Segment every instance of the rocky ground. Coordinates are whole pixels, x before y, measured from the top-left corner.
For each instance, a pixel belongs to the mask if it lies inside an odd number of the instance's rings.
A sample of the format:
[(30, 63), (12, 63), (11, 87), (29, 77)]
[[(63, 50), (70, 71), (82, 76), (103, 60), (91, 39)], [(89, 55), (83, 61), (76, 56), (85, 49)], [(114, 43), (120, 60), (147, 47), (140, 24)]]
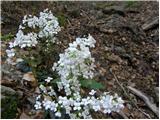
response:
[[(17, 31), (18, 26), (25, 14), (36, 14), (48, 7), (59, 19), (62, 27), (62, 31), (59, 36), (60, 38), (65, 40), (63, 44), (67, 47), (68, 43), (74, 40), (78, 35), (80, 37), (89, 33), (97, 40), (96, 47), (92, 53), (96, 60), (97, 70), (96, 72), (98, 81), (104, 84), (106, 88), (105, 91), (110, 91), (118, 93), (125, 101), (125, 108), (119, 113), (113, 113), (110, 115), (105, 115), (99, 112), (94, 113), (94, 118), (127, 118), (131, 119), (148, 118), (158, 118), (157, 110), (156, 106), (159, 107), (159, 100), (157, 95), (159, 84), (159, 27), (158, 2), (154, 1), (137, 2), (131, 1), (127, 2), (112, 2), (2, 2), (1, 23), (1, 40), (1, 61), (2, 79), (1, 81), (2, 95), (1, 99), (5, 99), (6, 104), (1, 106), (1, 110), (4, 114), (1, 118), (6, 118), (6, 113), (8, 118), (48, 118), (43, 111), (35, 111), (33, 107), (34, 99), (35, 86), (28, 86), (21, 80), (26, 71), (22, 70), (18, 67), (13, 68), (5, 62), (6, 58), (6, 54), (5, 51), (8, 41), (14, 37)], [(12, 101), (13, 105), (8, 105), (8, 101)], [(10, 109), (6, 112), (7, 105)], [(9, 95), (14, 97), (8, 98)], [(131, 88), (135, 88), (135, 91)]]

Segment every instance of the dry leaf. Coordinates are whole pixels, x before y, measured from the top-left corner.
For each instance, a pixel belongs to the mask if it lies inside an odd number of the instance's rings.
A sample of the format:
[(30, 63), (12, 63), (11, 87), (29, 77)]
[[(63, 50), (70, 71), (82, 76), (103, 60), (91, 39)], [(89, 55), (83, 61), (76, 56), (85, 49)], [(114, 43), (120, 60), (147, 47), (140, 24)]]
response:
[(40, 94), (41, 93), (39, 87), (37, 87), (36, 86), (35, 93)]
[(33, 88), (37, 87), (38, 83), (34, 76), (32, 72), (27, 72), (29, 73), (24, 74), (22, 79), (28, 82), (31, 86), (31, 87), (35, 87)]

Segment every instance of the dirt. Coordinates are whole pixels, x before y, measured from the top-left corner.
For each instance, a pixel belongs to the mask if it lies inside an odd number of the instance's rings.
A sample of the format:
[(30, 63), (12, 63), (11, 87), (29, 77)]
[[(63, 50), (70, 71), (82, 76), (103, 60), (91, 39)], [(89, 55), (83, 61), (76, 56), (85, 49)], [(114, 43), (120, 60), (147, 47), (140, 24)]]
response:
[[(2, 2), (2, 34), (3, 35), (11, 33), (11, 34), (15, 35), (19, 24), (25, 14), (36, 14), (46, 8), (48, 8), (53, 11), (53, 13), (61, 19), (62, 31), (59, 35), (61, 39), (64, 39), (63, 44), (67, 47), (68, 43), (75, 40), (76, 36), (81, 37), (84, 35), (90, 34), (97, 40), (96, 47), (92, 53), (96, 60), (97, 70), (97, 75), (98, 81), (104, 83), (106, 87), (105, 91), (111, 91), (116, 93), (121, 96), (125, 101), (125, 107), (124, 112), (127, 117), (131, 119), (142, 118), (149, 118), (137, 109), (139, 108), (153, 119), (158, 118), (145, 104), (140, 98), (132, 94), (126, 87), (130, 85), (143, 92), (158, 106), (159, 102), (156, 98), (155, 90), (154, 89), (159, 86), (159, 45), (159, 29), (158, 25), (146, 31), (142, 29), (143, 24), (159, 16), (158, 13), (158, 2), (154, 1), (133, 2), (114, 2), (116, 1), (108, 2), (51, 2)], [(106, 115), (99, 113), (95, 113), (95, 118), (119, 118), (123, 117), (115, 113), (110, 114), (112, 115)], [(114, 74), (120, 83), (124, 88), (129, 96), (133, 99), (138, 108), (130, 102), (130, 99), (124, 93), (124, 92), (115, 79), (117, 79), (112, 75)], [(5, 54), (1, 56), (4, 60), (2, 58), (2, 63), (5, 64)], [(2, 41), (2, 45), (7, 43), (7, 42)], [(2, 53), (6, 46), (2, 47)], [(4, 77), (2, 75), (2, 80)]]

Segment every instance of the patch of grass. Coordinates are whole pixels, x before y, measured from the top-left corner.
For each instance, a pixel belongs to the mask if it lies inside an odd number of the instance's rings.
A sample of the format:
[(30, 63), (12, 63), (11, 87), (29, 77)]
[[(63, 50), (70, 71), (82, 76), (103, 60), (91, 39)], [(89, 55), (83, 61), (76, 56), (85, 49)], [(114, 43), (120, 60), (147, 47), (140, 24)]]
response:
[(10, 33), (5, 35), (0, 35), (1, 40), (4, 41), (9, 41), (14, 38), (14, 35)]

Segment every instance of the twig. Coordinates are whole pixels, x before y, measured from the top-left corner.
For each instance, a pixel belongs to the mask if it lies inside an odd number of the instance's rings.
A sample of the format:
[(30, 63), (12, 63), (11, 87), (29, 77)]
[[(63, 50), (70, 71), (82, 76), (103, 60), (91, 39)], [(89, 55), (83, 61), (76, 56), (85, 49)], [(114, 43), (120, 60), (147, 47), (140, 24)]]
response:
[(123, 86), (121, 85), (119, 81), (115, 75), (112, 71), (112, 69), (109, 70), (110, 72), (114, 77), (116, 81), (123, 91), (125, 95), (137, 109), (147, 117), (150, 119), (151, 119), (150, 115), (141, 110), (138, 106), (130, 97), (127, 93)]
[(132, 93), (133, 93), (141, 98), (152, 111), (159, 117), (159, 111), (157, 106), (156, 108), (156, 105), (150, 101), (146, 95), (140, 91), (130, 86), (128, 86), (128, 89), (130, 89)]
[(154, 89), (156, 96), (158, 102), (159, 100), (159, 87), (155, 87)]
[(120, 83), (116, 76), (115, 75), (112, 71), (111, 69), (109, 70), (114, 77), (116, 81), (123, 91), (126, 96), (129, 96), (124, 88)]
[(147, 30), (151, 29), (159, 25), (159, 18), (157, 17), (155, 18), (151, 21), (147, 22), (146, 23), (142, 25), (142, 29), (146, 31)]
[(81, 10), (81, 12), (83, 12), (88, 20), (91, 21), (91, 19), (84, 10)]

